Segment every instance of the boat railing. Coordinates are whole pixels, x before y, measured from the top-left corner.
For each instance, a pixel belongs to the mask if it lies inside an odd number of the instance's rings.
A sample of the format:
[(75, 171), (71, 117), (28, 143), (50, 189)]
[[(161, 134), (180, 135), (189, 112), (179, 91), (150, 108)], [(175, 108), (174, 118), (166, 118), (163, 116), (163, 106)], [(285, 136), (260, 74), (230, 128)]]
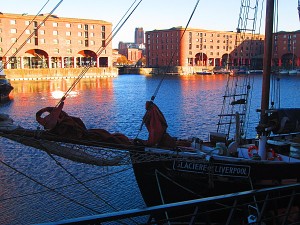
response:
[[(300, 224), (300, 215), (298, 202), (300, 197), (300, 183), (294, 184), (262, 189), (229, 194), (198, 199), (149, 207), (141, 209), (134, 209), (109, 213), (78, 218), (69, 219), (52, 223), (44, 223), (48, 224), (111, 224), (111, 222), (122, 224), (184, 224), (178, 221), (186, 221), (185, 224), (199, 224), (199, 219), (203, 218), (204, 224), (218, 224), (209, 222), (208, 217), (214, 218), (220, 213), (225, 212), (225, 217), (220, 224), (241, 224), (241, 211), (245, 218), (242, 224)], [(190, 213), (183, 215), (174, 213), (170, 216), (172, 212), (185, 211), (188, 209)], [(165, 215), (158, 220), (153, 219), (158, 215)]]

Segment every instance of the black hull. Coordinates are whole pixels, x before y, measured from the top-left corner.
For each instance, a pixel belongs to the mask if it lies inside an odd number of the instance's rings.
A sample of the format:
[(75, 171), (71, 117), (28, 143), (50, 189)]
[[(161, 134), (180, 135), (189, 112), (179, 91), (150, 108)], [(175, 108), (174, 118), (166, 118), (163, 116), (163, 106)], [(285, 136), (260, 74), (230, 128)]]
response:
[[(251, 162), (232, 162), (215, 160), (212, 164), (212, 161), (208, 166), (224, 165), (224, 167), (237, 166), (249, 167), (250, 175), (244, 177), (216, 175), (191, 171), (177, 170), (174, 161), (147, 162), (134, 164), (133, 167), (137, 182), (144, 200), (147, 206), (152, 206), (178, 202), (207, 197), (214, 196), (270, 187), (275, 187), (283, 184), (294, 183), (300, 180), (300, 163), (279, 163), (275, 164)], [(217, 216), (221, 221), (228, 216), (229, 212), (224, 211)], [(194, 209), (183, 212), (175, 212), (174, 215), (177, 216), (181, 213), (186, 215), (192, 213)], [(165, 215), (152, 215), (158, 220), (163, 219)], [(209, 205), (208, 207), (214, 208), (214, 205)], [(295, 204), (299, 204), (299, 198)], [(281, 202), (280, 205), (287, 204)]]

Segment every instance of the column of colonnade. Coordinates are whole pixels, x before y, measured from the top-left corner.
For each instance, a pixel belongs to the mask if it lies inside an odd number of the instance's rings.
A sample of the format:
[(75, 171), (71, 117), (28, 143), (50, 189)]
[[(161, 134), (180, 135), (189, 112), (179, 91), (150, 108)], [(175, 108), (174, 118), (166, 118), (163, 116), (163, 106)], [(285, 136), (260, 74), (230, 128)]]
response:
[[(17, 68), (22, 69), (26, 68), (25, 67), (24, 56), (19, 56), (21, 57), (16, 57), (17, 63)], [(4, 64), (3, 65), (5, 66), (4, 69), (11, 69), (11, 63), (9, 63), (8, 60), (9, 62), (10, 57), (3, 57), (2, 60)], [(57, 68), (65, 68), (64, 57), (59, 57), (58, 59), (60, 62), (61, 63), (59, 67), (58, 65)], [(52, 68), (52, 58), (50, 55), (47, 59), (47, 66), (48, 68)], [(33, 68), (32, 59), (34, 57), (28, 57), (30, 58), (28, 62), (28, 68)], [(77, 67), (76, 63), (76, 59), (77, 57), (73, 56), (75, 57), (71, 57), (73, 62), (73, 67), (75, 68)], [(80, 56), (79, 58), (79, 62), (81, 66), (81, 64), (82, 60)], [(99, 67), (99, 60), (97, 60), (97, 67)], [(8, 62), (8, 63), (6, 65), (6, 62)]]

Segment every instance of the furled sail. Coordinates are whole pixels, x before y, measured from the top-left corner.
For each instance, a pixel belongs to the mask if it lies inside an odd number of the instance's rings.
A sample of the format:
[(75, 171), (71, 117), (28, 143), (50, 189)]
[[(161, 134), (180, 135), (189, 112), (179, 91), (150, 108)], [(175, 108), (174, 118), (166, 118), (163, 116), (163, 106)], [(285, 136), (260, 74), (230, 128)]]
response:
[(163, 114), (158, 107), (158, 106), (151, 101), (147, 101), (146, 104), (146, 109), (147, 111), (143, 118), (143, 121), (145, 124), (149, 133), (149, 136), (147, 141), (145, 144), (149, 146), (153, 146), (157, 145), (167, 147), (173, 148), (176, 146), (175, 141), (167, 132), (167, 126), (168, 128), (167, 122)]

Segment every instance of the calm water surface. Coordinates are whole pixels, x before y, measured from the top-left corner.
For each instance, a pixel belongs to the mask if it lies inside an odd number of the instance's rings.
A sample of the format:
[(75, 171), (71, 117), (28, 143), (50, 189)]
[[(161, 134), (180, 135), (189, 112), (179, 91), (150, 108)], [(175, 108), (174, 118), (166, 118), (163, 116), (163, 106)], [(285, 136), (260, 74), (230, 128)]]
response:
[[(107, 212), (144, 207), (144, 203), (141, 197), (130, 165), (105, 168), (80, 164), (57, 157), (56, 158), (63, 166), (97, 194), (89, 192), (79, 184), (50, 158), (47, 154), (39, 150), (21, 145), (0, 137), (0, 224), (29, 224), (46, 222), (90, 215)], [(158, 76), (122, 75), (116, 78), (83, 79), (75, 88), (65, 102), (64, 110), (70, 115), (80, 117), (88, 128), (102, 128), (112, 132), (121, 132), (131, 138), (136, 137), (144, 112), (145, 101), (150, 100), (162, 77)], [(173, 136), (181, 138), (196, 136), (206, 140), (210, 131), (215, 131), (222, 102), (222, 96), (225, 90), (226, 76), (222, 75), (213, 75), (211, 76), (196, 76), (166, 77), (156, 97), (155, 102), (165, 115), (169, 125), (168, 132)], [(52, 80), (50, 81), (13, 81), (12, 84), (15, 88), (10, 96), (13, 98), (11, 102), (0, 105), (0, 111), (10, 115), (18, 125), (28, 128), (37, 128), (38, 124), (35, 120), (35, 113), (41, 108), (56, 105), (59, 99), (58, 95), (68, 89), (72, 84), (73, 80)], [(283, 77), (280, 82), (281, 90), (281, 107), (294, 107), (300, 104), (300, 77)], [(261, 93), (261, 75), (253, 76), (255, 86), (252, 95), (252, 104), (253, 112), (250, 117), (253, 122), (248, 133), (255, 135), (255, 127), (259, 115), (253, 111), (261, 106), (257, 100)], [(146, 138), (145, 129), (139, 134), (139, 138)]]

